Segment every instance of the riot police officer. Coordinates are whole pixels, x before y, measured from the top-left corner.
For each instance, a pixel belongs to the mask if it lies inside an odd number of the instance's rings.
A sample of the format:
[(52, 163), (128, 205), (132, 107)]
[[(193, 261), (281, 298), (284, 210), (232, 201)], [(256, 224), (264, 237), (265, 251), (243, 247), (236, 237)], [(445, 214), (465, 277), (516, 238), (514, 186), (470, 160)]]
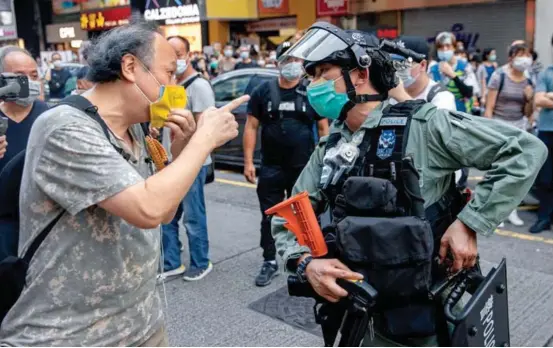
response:
[[(260, 244), (263, 250), (264, 263), (255, 281), (256, 286), (267, 286), (278, 273), (275, 247), (270, 228), (270, 219), (263, 212), (284, 199), (285, 193), (289, 196), (296, 179), (307, 162), (316, 145), (314, 130), (315, 122), (320, 136), (328, 134), (328, 123), (326, 119), (321, 119), (312, 109), (306, 97), (305, 82), (302, 78), (304, 74), (302, 59), (291, 57), (281, 61), (279, 65), (280, 77), (264, 83), (255, 89), (251, 96), (248, 108), (248, 117), (243, 135), (244, 153), (244, 175), (251, 184), (256, 182), (253, 158), (256, 144), (258, 130), (261, 126), (261, 146), (262, 164), (260, 169), (257, 192), (262, 213)], [(277, 55), (281, 57), (291, 45), (288, 41), (278, 46)]]
[[(425, 101), (411, 100), (392, 106), (385, 102), (389, 91), (397, 87), (394, 64), (388, 53), (405, 52), (396, 46), (359, 31), (344, 31), (330, 24), (321, 22), (314, 24), (302, 39), (291, 48), (281, 60), (296, 58), (304, 59), (306, 71), (314, 77), (307, 89), (308, 98), (318, 115), (334, 120), (329, 136), (322, 138), (292, 190), (293, 195), (306, 191), (317, 215), (330, 208), (334, 220), (329, 231), (325, 230), (327, 243), (333, 240), (334, 248), (329, 247), (329, 255), (337, 258), (313, 259), (308, 248), (299, 245), (295, 236), (284, 227), (285, 220), (276, 216), (272, 220), (272, 233), (287, 270), (312, 286), (316, 293), (330, 302), (338, 301), (348, 293), (336, 283), (336, 279), (365, 279), (389, 300), (382, 303), (375, 319), (376, 335), (365, 338), (363, 345), (386, 346), (397, 344), (416, 346), (437, 344), (435, 314), (419, 295), (442, 275), (433, 263), (430, 271), (428, 264), (437, 259), (452, 272), (474, 266), (477, 259), (477, 237), (489, 236), (517, 205), (529, 190), (548, 152), (545, 146), (533, 135), (488, 119), (474, 117), (465, 113), (439, 109)], [(470, 201), (461, 202), (454, 184), (454, 171), (464, 167), (475, 167), (488, 172), (477, 186)], [(403, 179), (415, 177), (415, 183), (408, 183)], [(423, 206), (422, 214), (411, 207)], [(433, 224), (430, 233), (425, 223)], [(414, 215), (423, 219), (410, 219)]]

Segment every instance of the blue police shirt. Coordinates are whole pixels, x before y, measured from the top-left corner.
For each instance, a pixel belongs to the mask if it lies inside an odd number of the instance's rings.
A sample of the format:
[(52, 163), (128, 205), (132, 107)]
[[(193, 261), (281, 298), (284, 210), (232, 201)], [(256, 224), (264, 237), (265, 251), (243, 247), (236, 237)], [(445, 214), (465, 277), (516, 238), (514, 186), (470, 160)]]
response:
[[(553, 92), (553, 66), (551, 66), (539, 74), (536, 87), (536, 92), (544, 92), (546, 93)], [(538, 128), (539, 131), (544, 131), (553, 132), (553, 109), (546, 108), (542, 108), (542, 109), (539, 115)]]

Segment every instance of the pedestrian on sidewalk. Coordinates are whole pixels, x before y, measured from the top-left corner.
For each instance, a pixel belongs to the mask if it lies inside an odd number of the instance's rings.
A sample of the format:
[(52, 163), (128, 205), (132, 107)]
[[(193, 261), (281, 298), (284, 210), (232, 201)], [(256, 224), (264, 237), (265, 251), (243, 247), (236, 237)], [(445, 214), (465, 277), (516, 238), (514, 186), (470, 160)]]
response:
[[(187, 281), (193, 281), (202, 279), (211, 272), (213, 266), (209, 258), (209, 246), (204, 188), (209, 167), (213, 162), (209, 155), (198, 175), (178, 208), (174, 218), (169, 224), (162, 226), (163, 234), (164, 265), (160, 280), (170, 277), (183, 274), (183, 279)], [(210, 83), (201, 76), (190, 63), (190, 43), (186, 38), (178, 36), (168, 37), (168, 42), (173, 48), (177, 56), (177, 84), (184, 86), (187, 94), (187, 109), (192, 112), (197, 121), (208, 108), (215, 106), (215, 98)], [(187, 271), (181, 260), (181, 242), (179, 238), (179, 224), (181, 219), (187, 233), (190, 258), (190, 266)], [(164, 138), (169, 138), (167, 133)]]
[[(525, 44), (517, 44), (509, 48), (509, 61), (508, 65), (501, 69), (494, 72), (491, 77), (487, 87), (488, 94), (487, 95), (485, 117), (496, 119), (515, 127), (526, 131), (528, 123), (532, 124), (533, 104), (533, 86), (531, 80), (525, 76), (525, 71), (531, 67), (532, 61), (530, 50)], [(520, 219), (516, 209), (511, 212), (507, 221), (516, 226), (520, 226), (524, 225), (524, 221)], [(503, 223), (498, 227), (504, 227)]]
[[(538, 137), (545, 143), (548, 148), (549, 152), (547, 159), (539, 174), (537, 182), (537, 192), (540, 203), (538, 213), (538, 220), (530, 229), (530, 233), (538, 233), (550, 229), (553, 212), (553, 65), (549, 65), (539, 76), (537, 81), (535, 99), (536, 107), (543, 108), (539, 114), (538, 129)], [(553, 48), (553, 36), (551, 43)]]
[[(159, 266), (161, 238), (160, 223), (170, 223), (178, 206), (191, 187), (210, 151), (238, 136), (238, 125), (230, 111), (249, 97), (236, 101), (228, 107), (207, 111), (197, 125), (190, 111), (172, 108), (173, 104), (165, 102), (185, 93), (173, 84), (177, 58), (172, 47), (162, 35), (143, 24), (133, 24), (116, 28), (101, 36), (90, 51), (90, 81), (96, 84), (95, 88), (71, 99), (91, 105), (85, 108), (63, 105), (48, 110), (36, 120), (30, 134), (21, 186), (21, 220), (19, 251), (24, 254), (40, 232), (53, 222), (53, 227), (42, 242), (30, 262), (23, 291), (4, 319), (0, 328), (0, 346), (114, 346), (167, 345), (161, 302), (156, 287), (156, 274)], [(140, 123), (168, 117), (165, 125), (171, 129), (173, 162), (156, 173)], [(172, 110), (169, 115), (157, 113), (161, 110)]]

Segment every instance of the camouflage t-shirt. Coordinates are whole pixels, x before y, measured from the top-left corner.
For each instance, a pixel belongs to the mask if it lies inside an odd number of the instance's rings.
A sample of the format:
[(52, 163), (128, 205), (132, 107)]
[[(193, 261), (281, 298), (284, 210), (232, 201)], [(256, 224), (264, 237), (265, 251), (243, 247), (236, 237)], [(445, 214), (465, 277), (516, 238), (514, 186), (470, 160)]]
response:
[[(137, 146), (128, 162), (119, 154), (105, 136), (99, 124), (82, 112), (68, 106), (60, 106), (45, 113), (36, 121), (30, 135), (20, 195), (21, 226), (19, 250), (21, 255), (40, 231), (65, 210), (61, 218), (41, 245), (31, 262), (27, 276), (27, 285), (22, 294), (3, 322), (0, 331), (0, 344), (20, 346), (136, 346), (147, 340), (163, 323), (160, 299), (156, 291), (156, 274), (159, 261), (160, 229), (142, 230), (99, 208), (96, 204), (142, 181), (153, 172), (147, 161), (142, 132), (138, 124), (130, 130)], [(119, 142), (112, 137), (111, 142)]]

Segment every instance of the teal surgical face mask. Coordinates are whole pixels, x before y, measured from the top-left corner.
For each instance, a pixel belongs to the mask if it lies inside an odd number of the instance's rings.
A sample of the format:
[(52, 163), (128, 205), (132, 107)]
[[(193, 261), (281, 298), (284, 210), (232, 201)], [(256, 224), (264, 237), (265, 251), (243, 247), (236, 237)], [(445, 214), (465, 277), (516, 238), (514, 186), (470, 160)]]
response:
[(324, 80), (321, 82), (314, 84), (310, 84), (307, 88), (307, 96), (311, 105), (318, 115), (333, 120), (337, 120), (339, 117), (344, 106), (349, 100), (346, 93), (337, 93), (335, 89), (335, 82), (343, 77), (340, 77), (334, 80)]

